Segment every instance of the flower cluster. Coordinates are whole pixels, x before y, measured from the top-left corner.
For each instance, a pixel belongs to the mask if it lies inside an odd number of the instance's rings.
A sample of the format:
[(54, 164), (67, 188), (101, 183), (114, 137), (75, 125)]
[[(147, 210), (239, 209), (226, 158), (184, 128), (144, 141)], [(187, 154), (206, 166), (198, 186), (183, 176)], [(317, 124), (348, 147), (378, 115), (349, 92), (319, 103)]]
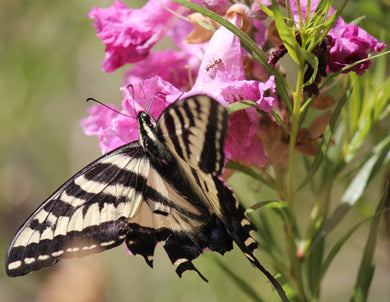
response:
[[(329, 53), (329, 61), (327, 67), (327, 71), (332, 72), (336, 72), (349, 65), (368, 57), (368, 51), (375, 51), (380, 52), (387, 46), (383, 43), (379, 43), (379, 41), (370, 35), (364, 30), (354, 24), (347, 24), (340, 16), (333, 27), (327, 34), (332, 38), (332, 46)], [(305, 19), (308, 11), (309, 11), (311, 15), (315, 12), (320, 0), (310, 1), (311, 7), (308, 9), (308, 0), (299, 1), (303, 21)], [(368, 60), (356, 65), (346, 72), (353, 71), (360, 75), (371, 65), (371, 61)], [(289, 0), (289, 3), (293, 18), (295, 22), (299, 23), (300, 18), (298, 9), (297, 0)], [(326, 17), (327, 19), (334, 14), (335, 10), (331, 7), (327, 16)]]
[[(235, 158), (260, 166), (264, 165), (267, 160), (259, 135), (256, 135), (260, 123), (259, 110), (269, 114), (279, 104), (274, 77), (267, 74), (261, 64), (253, 59), (241, 46), (239, 38), (224, 27), (199, 14), (192, 14), (190, 10), (168, 0), (149, 0), (142, 9), (128, 9), (124, 3), (117, 0), (111, 8), (93, 8), (88, 15), (95, 20), (94, 24), (98, 36), (106, 46), (105, 59), (102, 65), (104, 71), (111, 72), (128, 63), (134, 64), (125, 74), (123, 91), (122, 112), (128, 115), (135, 116), (138, 111), (147, 109), (154, 100), (149, 112), (157, 118), (165, 107), (178, 99), (200, 94), (210, 96), (225, 106), (244, 100), (253, 100), (258, 106), (233, 113), (230, 117), (230, 127), (225, 151), (227, 158)], [(329, 34), (332, 38), (327, 71), (335, 72), (345, 66), (368, 56), (367, 50), (381, 51), (385, 46), (355, 25), (348, 25), (340, 18)], [(86, 134), (99, 136), (101, 151), (106, 152), (139, 138), (135, 119), (116, 114), (104, 107), (96, 105), (89, 110), (90, 116), (81, 122)], [(197, 2), (222, 16), (234, 25), (253, 37), (257, 45), (267, 51), (272, 37), (263, 20), (266, 16), (255, 0), (250, 8), (242, 4), (231, 5), (227, 0), (203, 0)], [(176, 49), (153, 51), (153, 47), (163, 38), (170, 38)], [(352, 70), (360, 74), (369, 66), (369, 60), (359, 65), (354, 66)], [(304, 1), (300, 1), (301, 8), (304, 13), (314, 10), (319, 1), (311, 1), (312, 7), (310, 11)], [(295, 17), (299, 17), (296, 1), (290, 0), (290, 9)], [(272, 1), (259, 1), (270, 7)]]

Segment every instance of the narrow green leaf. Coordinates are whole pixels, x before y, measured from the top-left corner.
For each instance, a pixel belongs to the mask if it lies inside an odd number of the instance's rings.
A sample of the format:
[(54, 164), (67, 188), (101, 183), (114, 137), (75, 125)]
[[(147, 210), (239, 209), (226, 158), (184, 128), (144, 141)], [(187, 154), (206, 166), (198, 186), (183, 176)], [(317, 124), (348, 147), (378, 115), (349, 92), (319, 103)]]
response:
[(369, 233), (360, 265), (358, 275), (356, 280), (351, 298), (351, 301), (355, 302), (366, 301), (371, 283), (375, 267), (374, 268), (373, 259), (377, 240), (380, 218), (384, 208), (386, 200), (388, 197), (388, 191), (386, 190), (383, 195), (376, 209), (375, 214), (372, 220)]
[(383, 139), (375, 146), (373, 147), (373, 151), (370, 158), (368, 158), (366, 162), (362, 167), (359, 172), (355, 177), (343, 195), (341, 199), (341, 204), (347, 204), (353, 206), (356, 202), (363, 194), (369, 182), (383, 164), (386, 157), (390, 150), (390, 134)]
[(314, 54), (301, 51), (301, 56), (306, 60), (304, 61), (308, 62), (313, 69), (314, 71), (312, 75), (308, 81), (304, 83), (304, 86), (307, 86), (312, 84), (315, 80), (317, 75), (318, 69), (318, 59)]
[(272, 110), (271, 113), (273, 116), (277, 121), (286, 133), (290, 136), (290, 131), (285, 124), (276, 111)]
[(369, 219), (365, 219), (356, 224), (349, 229), (343, 236), (339, 238), (335, 244), (333, 246), (327, 255), (324, 261), (321, 265), (320, 268), (320, 272), (317, 284), (317, 286), (313, 291), (313, 295), (317, 295), (317, 293), (319, 289), (321, 281), (333, 260), (338, 253), (341, 248), (344, 244), (349, 238), (362, 224), (368, 220)]
[(321, 274), (321, 269), (324, 256), (325, 242), (325, 238), (320, 238), (322, 239), (318, 240), (308, 254), (306, 269), (307, 273), (307, 277), (308, 287), (313, 298), (318, 298), (319, 292), (318, 294), (318, 289), (321, 282), (322, 275)]
[(285, 208), (287, 207), (286, 203), (280, 200), (270, 200), (266, 201), (263, 201), (256, 203), (250, 207), (250, 209), (255, 210), (256, 210), (262, 207), (266, 206), (271, 209), (274, 208), (280, 209)]
[(352, 181), (347, 189), (341, 198), (341, 202), (334, 211), (331, 217), (324, 223), (323, 232), (324, 236), (336, 227), (358, 200), (361, 197), (373, 176), (377, 173), (380, 167), (383, 166), (386, 157), (390, 150), (390, 134), (373, 147), (373, 151), (365, 161), (365, 163)]
[[(373, 217), (367, 218), (357, 223), (350, 228), (343, 236), (339, 238), (330, 250), (321, 266), (320, 272), (318, 280), (317, 287), (313, 288), (313, 294), (316, 295), (319, 289), (322, 280), (325, 274), (333, 260), (340, 250), (344, 244), (350, 237), (360, 226), (368, 221), (368, 220), (373, 219), (369, 237), (366, 246), (367, 252), (367, 256), (364, 256), (366, 254), (366, 250), (364, 254), (362, 260), (361, 266), (365, 266), (361, 270), (368, 274), (364, 280), (358, 281), (357, 279), (356, 283), (361, 282), (367, 285), (368, 278), (370, 273), (367, 262), (372, 259), (372, 255), (373, 251), (368, 246), (370, 245), (375, 246), (372, 236), (377, 237), (371, 234), (373, 234), (377, 232), (378, 225), (377, 224), (380, 218), (380, 214), (384, 211), (383, 210), (384, 197), (382, 198), (378, 205)], [(323, 232), (321, 232), (320, 238), (317, 238), (318, 241), (323, 240), (329, 233), (330, 229), (326, 230), (326, 226)], [(360, 300), (356, 299), (356, 301), (365, 301), (364, 299)], [(374, 225), (376, 229), (374, 232), (373, 225)], [(363, 260), (366, 262), (363, 264)], [(360, 277), (364, 279), (364, 276)], [(382, 196), (387, 196), (385, 194)]]
[(283, 224), (277, 224), (277, 221), (273, 217), (268, 211), (259, 211), (257, 214), (259, 222), (255, 224), (258, 230), (255, 234), (261, 248), (261, 251), (265, 253), (269, 256), (272, 261), (272, 264), (278, 272), (283, 273), (283, 275), (287, 276), (289, 272), (289, 268), (287, 266), (285, 262), (286, 261), (284, 253), (283, 254), (284, 249), (280, 247), (280, 241), (277, 232), (275, 232), (275, 229), (279, 229)]
[(273, 14), (272, 10), (271, 10), (266, 6), (260, 2), (256, 0), (254, 1), (260, 6), (261, 10), (271, 18), (274, 19), (274, 14)]
[(262, 174), (259, 173), (253, 169), (248, 167), (246, 167), (236, 162), (232, 161), (227, 161), (226, 166), (226, 168), (242, 172), (258, 180), (265, 185), (271, 188), (272, 189), (276, 189), (275, 184), (263, 177)]
[(297, 190), (298, 192), (302, 188), (309, 182), (311, 181), (315, 173), (316, 173), (325, 157), (327, 152), (333, 135), (335, 131), (337, 121), (342, 109), (344, 106), (350, 94), (350, 91), (347, 91), (342, 97), (338, 103), (336, 107), (328, 125), (324, 133), (323, 140), (318, 153), (313, 162), (313, 164), (300, 185)]
[(261, 299), (253, 287), (243, 279), (239, 277), (227, 266), (218, 258), (214, 256), (214, 261), (234, 282), (240, 289), (241, 291), (250, 297), (254, 301), (262, 302), (265, 301)]
[(237, 111), (252, 108), (258, 108), (255, 102), (254, 101), (246, 100), (244, 101), (234, 102), (226, 107), (227, 110), (229, 115)]
[(297, 41), (295, 37), (295, 31), (292, 32), (285, 22), (285, 19), (282, 14), (280, 10), (279, 6), (275, 0), (272, 0), (272, 10), (274, 14), (275, 25), (276, 25), (279, 35), (283, 43), (292, 59), (297, 63), (295, 64), (300, 64), (299, 48), (300, 48)]

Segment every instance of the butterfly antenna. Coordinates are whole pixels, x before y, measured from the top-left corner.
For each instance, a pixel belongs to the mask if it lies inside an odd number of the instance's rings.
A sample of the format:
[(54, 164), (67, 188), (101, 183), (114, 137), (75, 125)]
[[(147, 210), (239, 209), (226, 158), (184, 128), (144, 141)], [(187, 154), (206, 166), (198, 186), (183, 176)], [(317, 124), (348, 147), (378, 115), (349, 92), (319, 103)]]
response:
[(129, 84), (127, 87), (128, 92), (131, 87), (131, 98), (133, 102), (133, 109), (135, 116), (137, 116), (137, 112), (135, 108), (136, 107), (135, 104), (135, 95), (134, 88), (133, 84)]
[(145, 103), (145, 107), (146, 111), (147, 112), (149, 116), (151, 116), (155, 123), (156, 122), (157, 124), (157, 120), (150, 114), (150, 110), (154, 102), (156, 95), (161, 94), (165, 96), (166, 96), (166, 94), (162, 92), (156, 92), (153, 97), (150, 105), (149, 106), (148, 108), (147, 104), (147, 100), (145, 92), (141, 83), (139, 85), (141, 89), (144, 96)]
[(121, 112), (116, 109), (111, 107), (104, 103), (94, 98), (89, 97), (86, 101), (88, 102), (91, 101), (98, 103), (98, 104), (103, 106), (109, 109), (118, 114), (131, 118), (136, 118), (131, 116), (130, 116)]

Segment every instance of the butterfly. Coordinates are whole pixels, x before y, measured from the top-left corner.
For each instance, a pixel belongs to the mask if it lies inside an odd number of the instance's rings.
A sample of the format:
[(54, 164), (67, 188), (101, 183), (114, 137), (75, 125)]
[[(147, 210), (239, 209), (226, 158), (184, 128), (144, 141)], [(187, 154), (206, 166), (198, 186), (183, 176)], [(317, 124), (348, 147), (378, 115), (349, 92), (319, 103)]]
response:
[(206, 96), (194, 96), (169, 105), (155, 122), (147, 112), (140, 112), (137, 116), (139, 127), (139, 140), (122, 146), (104, 155), (81, 170), (68, 180), (43, 203), (24, 223), (17, 232), (7, 252), (6, 271), (9, 276), (19, 276), (57, 263), (60, 259), (97, 253), (120, 245), (124, 242), (133, 255), (141, 255), (149, 266), (153, 267), (153, 256), (156, 244), (163, 241), (165, 250), (177, 273), (181, 278), (183, 271), (192, 270), (207, 281), (191, 262), (207, 249), (222, 254), (233, 249), (233, 240), (253, 265), (257, 267), (273, 281), (277, 282), (261, 265), (253, 253), (258, 245), (249, 233), (257, 228), (247, 219), (244, 207), (240, 204), (232, 192), (220, 179), (225, 160), (224, 149), (228, 128), (228, 114), (226, 109), (216, 101)]

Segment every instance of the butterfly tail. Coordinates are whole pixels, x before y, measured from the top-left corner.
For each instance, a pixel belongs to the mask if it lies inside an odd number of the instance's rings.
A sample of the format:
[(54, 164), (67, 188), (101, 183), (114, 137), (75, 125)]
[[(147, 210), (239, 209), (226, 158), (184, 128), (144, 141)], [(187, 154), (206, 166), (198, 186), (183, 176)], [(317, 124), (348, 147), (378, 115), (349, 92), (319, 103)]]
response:
[[(271, 283), (279, 295), (282, 301), (289, 301), (282, 287), (276, 279), (272, 275), (268, 270), (264, 268), (264, 267), (255, 256), (254, 252), (258, 245), (254, 238), (249, 234), (249, 231), (256, 230), (255, 226), (247, 219), (244, 212), (243, 213), (244, 217), (240, 223), (241, 228), (239, 229), (239, 224), (238, 226), (236, 222), (236, 229), (240, 230), (238, 233), (232, 235), (233, 240), (235, 241), (246, 257), (251, 263), (251, 264), (262, 272), (267, 278)], [(247, 238), (243, 241), (242, 238)], [(241, 206), (239, 207), (243, 210)]]
[(184, 272), (188, 270), (195, 271), (205, 282), (209, 282), (196, 268), (191, 261), (199, 256), (203, 251), (196, 246), (187, 238), (176, 235), (172, 235), (165, 243), (164, 248), (169, 257), (174, 267), (177, 274), (181, 277)]
[[(289, 301), (283, 289), (277, 280), (273, 277), (271, 273), (264, 268), (254, 254), (254, 252), (257, 248), (258, 244), (254, 238), (249, 233), (257, 230), (254, 224), (247, 218), (245, 209), (239, 202), (233, 194), (231, 190), (224, 186), (222, 182), (216, 182), (221, 196), (221, 199), (225, 202), (221, 205), (224, 207), (225, 214), (225, 218), (224, 223), (226, 228), (233, 240), (237, 244), (251, 264), (262, 272), (272, 284), (279, 295), (282, 301)], [(229, 221), (226, 221), (226, 217), (230, 217)]]

